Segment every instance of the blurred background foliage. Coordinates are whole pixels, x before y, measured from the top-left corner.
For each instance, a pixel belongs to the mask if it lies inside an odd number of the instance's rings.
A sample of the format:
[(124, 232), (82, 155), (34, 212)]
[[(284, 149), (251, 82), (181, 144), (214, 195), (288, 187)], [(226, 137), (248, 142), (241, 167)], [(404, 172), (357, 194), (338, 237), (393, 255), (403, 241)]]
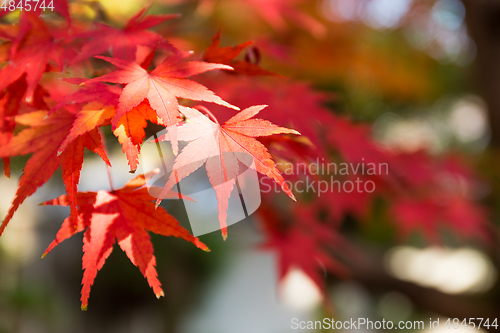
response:
[[(413, 153), (424, 148), (436, 155), (446, 152), (461, 152), (482, 177), (480, 188), (481, 201), (490, 208), (492, 221), (498, 226), (500, 219), (500, 160), (498, 138), (500, 129), (496, 123), (500, 113), (493, 94), (484, 88), (498, 85), (500, 5), (486, 0), (237, 0), (156, 0), (147, 13), (180, 13), (180, 18), (155, 28), (179, 49), (192, 50), (201, 55), (217, 31), (222, 30), (222, 45), (235, 45), (250, 40), (256, 41), (246, 56), (260, 58), (260, 65), (284, 76), (312, 83), (315, 88), (330, 93), (329, 107), (337, 113), (372, 125), (373, 135), (381, 146)], [(271, 254), (255, 249), (261, 239), (251, 219), (232, 226), (229, 241), (222, 243), (218, 232), (200, 237), (213, 251), (208, 255), (175, 239), (152, 236), (165, 297), (160, 300), (154, 298), (140, 273), (119, 250), (114, 252), (95, 281), (88, 313), (79, 312), (79, 299), (81, 275), (81, 238), (70, 239), (43, 260), (38, 259), (57, 231), (67, 212), (61, 208), (36, 206), (39, 202), (58, 195), (64, 190), (60, 182), (52, 180), (24, 204), (0, 241), (0, 333), (7, 332), (194, 332), (289, 332), (291, 317), (311, 320), (333, 315), (321, 305), (320, 296), (305, 276), (295, 272), (278, 286), (274, 260)], [(377, 213), (384, 202), (376, 202), (370, 224), (360, 225), (348, 217), (342, 230), (358, 242), (360, 249), (377, 254), (378, 263), (359, 262), (362, 269), (346, 280), (329, 277), (329, 292), (339, 318), (367, 317), (394, 320), (426, 320), (446, 316), (442, 309), (453, 308), (464, 317), (500, 313), (500, 288), (496, 278), (500, 262), (498, 244), (481, 249), (474, 243), (445, 234), (443, 244), (431, 246), (418, 237), (396, 243), (386, 215)], [(71, 11), (84, 21), (105, 20), (119, 26), (145, 4), (139, 0), (70, 1)], [(95, 190), (108, 182), (96, 176), (103, 166), (90, 158), (84, 164), (80, 190)], [(116, 184), (123, 184), (128, 177), (126, 161), (117, 147), (110, 147)], [(4, 217), (16, 186), (16, 177), (0, 180), (0, 215)], [(186, 226), (185, 213), (177, 207), (168, 210)], [(13, 170), (19, 175), (25, 159), (14, 159)], [(3, 19), (8, 22), (15, 20), (15, 13)], [(375, 277), (369, 267), (378, 267)], [(484, 36), (496, 33), (496, 39)]]

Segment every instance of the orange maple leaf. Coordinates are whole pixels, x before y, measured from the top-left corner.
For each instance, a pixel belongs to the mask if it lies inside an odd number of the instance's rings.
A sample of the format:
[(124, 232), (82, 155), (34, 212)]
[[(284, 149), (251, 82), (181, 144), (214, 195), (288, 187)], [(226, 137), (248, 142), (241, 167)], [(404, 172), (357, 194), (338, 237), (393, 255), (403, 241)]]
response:
[(139, 156), (141, 144), (142, 144), (145, 137), (145, 129), (147, 125), (147, 121), (157, 124), (161, 124), (161, 123), (156, 114), (147, 103), (142, 103), (130, 111), (129, 111), (120, 119), (116, 129), (113, 132), (122, 146), (122, 150), (126, 155), (130, 169), (131, 174), (136, 171), (139, 161)]
[[(53, 109), (69, 103), (73, 95), (75, 101), (83, 103), (93, 100), (83, 105), (76, 115), (76, 118), (68, 135), (59, 148), (59, 154), (74, 140), (80, 135), (92, 129), (104, 126), (109, 125), (115, 114), (115, 96), (113, 92), (109, 91), (104, 88), (105, 84), (100, 83), (96, 83), (71, 95), (58, 103)], [(147, 121), (161, 125), (162, 123), (147, 102), (142, 102), (122, 116), (113, 132), (122, 146), (122, 150), (126, 155), (130, 168), (130, 172), (134, 173), (137, 168), (139, 160), (140, 147), (145, 136), (144, 130), (147, 126)], [(84, 93), (89, 93), (89, 95), (84, 95)]]

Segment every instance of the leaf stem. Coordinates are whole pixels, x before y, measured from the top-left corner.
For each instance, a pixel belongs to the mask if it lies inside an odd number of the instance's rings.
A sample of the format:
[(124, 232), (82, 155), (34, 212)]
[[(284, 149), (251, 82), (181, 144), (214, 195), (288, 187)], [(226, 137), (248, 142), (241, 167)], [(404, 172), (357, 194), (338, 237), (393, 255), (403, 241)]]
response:
[[(103, 149), (106, 155), (109, 159), (109, 151), (108, 153), (106, 138), (101, 128), (98, 128), (102, 141)], [(110, 167), (106, 162), (106, 168), (111, 192), (115, 191), (114, 190), (114, 188), (112, 180)]]
[(109, 165), (106, 164), (106, 166), (108, 177), (109, 182), (111, 191), (112, 193), (114, 190), (111, 174), (110, 168)]
[(220, 126), (220, 125), (217, 119), (214, 114), (210, 111), (204, 106), (200, 105), (196, 105), (198, 106), (194, 106), (194, 108), (200, 111), (202, 111), (206, 113), (216, 124)]

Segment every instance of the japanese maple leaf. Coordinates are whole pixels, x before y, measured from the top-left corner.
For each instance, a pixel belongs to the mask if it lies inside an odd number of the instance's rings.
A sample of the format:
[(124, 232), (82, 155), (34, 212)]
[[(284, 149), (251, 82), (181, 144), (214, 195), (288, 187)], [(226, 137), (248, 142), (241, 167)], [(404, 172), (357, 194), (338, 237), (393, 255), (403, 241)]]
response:
[(46, 118), (48, 111), (37, 111), (23, 114), (15, 117), (16, 123), (31, 127), (22, 130), (5, 145), (0, 146), (0, 157), (3, 158), (34, 153), (26, 164), (21, 175), (15, 197), (7, 215), (0, 226), (0, 236), (22, 202), (31, 195), (50, 178), (56, 169), (61, 165), (62, 169), (62, 177), (71, 203), (72, 215), (76, 217), (76, 195), (83, 159), (84, 147), (100, 155), (108, 165), (109, 161), (103, 149), (99, 132), (95, 128), (80, 135), (66, 147), (62, 154), (58, 153), (59, 147), (66, 137), (72, 126), (76, 115), (61, 108)]
[[(294, 130), (277, 126), (268, 121), (259, 119), (251, 119), (263, 109), (265, 105), (250, 107), (240, 112), (223, 124), (219, 124), (217, 120), (206, 108), (202, 107), (213, 119), (206, 118), (199, 110), (180, 106), (181, 112), (191, 121), (179, 127), (178, 132), (178, 139), (184, 141), (191, 141), (182, 150), (175, 160), (173, 167), (174, 171), (170, 176), (157, 201), (157, 206), (161, 201), (164, 195), (168, 193), (175, 184), (199, 168), (204, 164), (211, 184), (215, 190), (218, 201), (219, 219), (223, 237), (227, 237), (226, 220), (227, 216), (228, 200), (235, 183), (235, 179), (239, 173), (239, 162), (275, 180), (290, 197), (295, 200), (294, 196), (282, 177), (265, 146), (253, 138), (283, 133), (301, 134)], [(159, 138), (159, 140), (171, 140), (168, 133)]]
[[(179, 105), (176, 97), (188, 99), (215, 103), (239, 110), (239, 108), (226, 102), (202, 85), (185, 78), (193, 75), (216, 69), (225, 69), (232, 70), (230, 66), (195, 61), (183, 62), (183, 58), (187, 55), (179, 53), (168, 57), (152, 71), (148, 72), (138, 64), (134, 62), (113, 58), (99, 57), (122, 69), (85, 82), (102, 82), (123, 83), (127, 84), (121, 93), (117, 110), (112, 120), (112, 130), (116, 129), (120, 120), (126, 113), (146, 99), (151, 107), (156, 113), (163, 124), (168, 127), (176, 124), (180, 121)], [(177, 141), (173, 130), (172, 145), (175, 153), (177, 153)]]
[(234, 68), (234, 73), (249, 75), (277, 75), (269, 71), (268, 71), (249, 61), (234, 60), (241, 52), (241, 51), (254, 42), (251, 41), (247, 42), (231, 47), (233, 46), (220, 47), (220, 42), (221, 32), (219, 31), (212, 39), (212, 43), (207, 48), (202, 59), (207, 62), (225, 64), (229, 65)]
[(194, 100), (211, 102), (238, 110), (240, 109), (226, 102), (205, 87), (186, 78), (190, 76), (212, 70), (221, 69), (233, 70), (230, 66), (195, 61), (183, 62), (184, 54), (175, 54), (167, 58), (152, 71), (148, 72), (138, 64), (134, 62), (114, 58), (98, 57), (113, 64), (121, 69), (90, 80), (85, 82), (107, 82), (127, 84), (121, 93), (118, 108), (112, 121), (113, 129), (117, 127), (118, 122), (124, 114), (146, 99), (166, 126), (170, 126), (178, 123), (179, 107), (176, 97)]
[(65, 46), (66, 38), (68, 33), (66, 29), (55, 30), (51, 31), (41, 19), (28, 12), (22, 13), (29, 24), (29, 31), (25, 37), (23, 37), (19, 47), (12, 56), (7, 66), (0, 70), (0, 91), (4, 89), (23, 75), (26, 74), (27, 89), (26, 98), (30, 102), (33, 98), (34, 92), (51, 59), (61, 71), (64, 64), (64, 60), (69, 58), (72, 54), (72, 50)]
[[(165, 236), (175, 236), (192, 243), (204, 251), (209, 251), (206, 245), (201, 242), (180, 225), (178, 221), (162, 208), (155, 209), (154, 198), (150, 196), (146, 187), (146, 181), (155, 174), (153, 172), (146, 175), (140, 175), (126, 183), (123, 188), (109, 192), (103, 190), (96, 192), (79, 192), (77, 196), (78, 202), (78, 221), (76, 229), (71, 217), (66, 218), (55, 239), (43, 254), (42, 258), (50, 252), (53, 248), (64, 240), (86, 229), (83, 240), (83, 254), (82, 266), (84, 270), (81, 295), (81, 309), (86, 311), (91, 287), (97, 274), (111, 253), (116, 240), (133, 264), (139, 268), (158, 298), (164, 295), (155, 268), (156, 262), (148, 231)], [(68, 206), (70, 200), (66, 194), (58, 198), (44, 203), (46, 205), (55, 205)], [(172, 193), (172, 197), (177, 197), (178, 193)]]
[(158, 34), (152, 31), (146, 30), (167, 20), (180, 16), (176, 14), (162, 15), (150, 15), (142, 18), (147, 8), (143, 8), (127, 22), (123, 29), (96, 23), (98, 29), (81, 34), (79, 37), (90, 39), (82, 48), (78, 56), (73, 59), (72, 64), (111, 49), (113, 57), (132, 61), (136, 61), (136, 53), (138, 45), (154, 48), (158, 45), (159, 47), (171, 50), (176, 51), (174, 47), (167, 42)]
[[(315, 149), (308, 148), (311, 153), (318, 155), (327, 157), (327, 148), (324, 143), (321, 129), (331, 132), (337, 125), (331, 111), (323, 105), (332, 99), (323, 92), (314, 91), (308, 84), (279, 79), (264, 79), (260, 77), (250, 77), (244, 80), (237, 77), (226, 76), (222, 79), (210, 80), (209, 84), (223, 99), (231, 101), (243, 108), (253, 105), (257, 102), (269, 105), (266, 118), (278, 125), (292, 127), (301, 133), (301, 137), (306, 137), (314, 145)], [(224, 119), (232, 117), (232, 110), (222, 107), (214, 106), (213, 112)]]

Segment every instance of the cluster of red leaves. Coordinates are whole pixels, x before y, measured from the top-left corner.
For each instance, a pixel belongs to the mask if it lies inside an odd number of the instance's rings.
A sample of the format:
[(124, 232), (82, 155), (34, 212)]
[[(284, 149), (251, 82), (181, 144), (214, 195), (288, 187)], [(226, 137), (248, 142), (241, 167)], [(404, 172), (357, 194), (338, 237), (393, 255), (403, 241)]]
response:
[[(82, 308), (86, 310), (90, 288), (98, 271), (110, 253), (115, 239), (146, 278), (157, 296), (163, 295), (156, 276), (154, 255), (147, 231), (183, 238), (206, 250), (206, 246), (180, 226), (177, 221), (158, 205), (164, 197), (172, 197), (171, 187), (194, 170), (190, 170), (192, 159), (197, 161), (197, 168), (204, 164), (212, 182), (228, 184), (217, 191), (223, 237), (227, 237), (226, 222), (227, 201), (234, 187), (234, 178), (238, 173), (236, 152), (249, 153), (257, 161), (255, 169), (278, 182), (289, 196), (294, 198), (274, 164), (266, 147), (253, 138), (282, 133), (299, 133), (259, 119), (250, 119), (265, 106), (257, 106), (246, 109), (221, 126), (208, 109), (202, 109), (213, 118), (195, 129), (192, 123), (181, 124), (199, 111), (179, 105), (178, 98), (214, 103), (229, 108), (239, 110), (202, 85), (188, 78), (194, 75), (215, 70), (234, 70), (228, 65), (246, 44), (228, 53), (218, 51), (218, 35), (204, 56), (209, 60), (222, 62), (218, 63), (186, 59), (192, 54), (176, 49), (160, 35), (147, 29), (177, 15), (144, 16), (144, 8), (121, 29), (99, 24), (87, 30), (67, 16), (63, 26), (45, 21), (35, 12), (22, 12), (17, 26), (2, 26), (0, 32), (3, 39), (2, 59), (6, 64), (0, 71), (0, 101), (1, 137), (0, 156), (3, 160), (5, 175), (10, 176), (10, 157), (33, 153), (24, 168), (12, 206), (0, 227), (1, 234), (22, 202), (47, 181), (60, 166), (67, 194), (50, 203), (70, 207), (71, 211), (55, 240), (45, 254), (57, 244), (79, 231), (87, 230), (84, 239)], [(163, 189), (155, 207), (154, 198), (149, 195), (144, 176), (140, 176), (118, 190), (83, 193), (77, 191), (84, 155), (84, 147), (96, 153), (110, 166), (100, 128), (110, 125), (128, 159), (131, 173), (135, 171), (139, 162), (140, 147), (143, 142), (148, 121), (167, 127), (174, 152), (178, 154), (177, 140), (190, 141), (176, 159), (174, 180)], [(94, 68), (95, 58), (105, 60), (119, 69), (91, 79), (65, 78), (68, 83), (80, 85), (79, 89), (67, 89), (44, 74), (53, 71), (90, 72), (93, 77), (97, 73)], [(251, 74), (270, 74), (253, 64), (240, 64), (236, 68)], [(137, 64), (138, 45), (149, 48), (148, 54)], [(205, 136), (215, 129), (218, 139), (208, 146)], [(226, 158), (215, 164), (213, 158), (222, 153), (233, 154), (234, 159)], [(155, 56), (164, 58), (152, 65)], [(112, 57), (97, 55), (109, 51)], [(108, 85), (101, 82), (115, 83), (121, 85)]]
[[(478, 179), (462, 160), (453, 155), (437, 157), (423, 151), (404, 153), (383, 148), (372, 139), (369, 125), (354, 123), (346, 118), (338, 116), (323, 106), (331, 97), (323, 93), (313, 91), (308, 84), (279, 79), (241, 78), (225, 75), (226, 79), (212, 78), (204, 82), (215, 88), (221, 97), (229, 100), (242, 107), (252, 105), (254, 98), (269, 105), (268, 119), (277, 124), (291, 127), (299, 131), (303, 136), (270, 138), (266, 141), (272, 154), (279, 160), (286, 178), (296, 184), (308, 177), (315, 181), (327, 181), (330, 185), (331, 175), (336, 180), (354, 182), (356, 177), (364, 182), (371, 181), (375, 183), (375, 191), (345, 191), (332, 187), (324, 193), (309, 192), (302, 196), (293, 205), (281, 206), (278, 197), (274, 198), (273, 193), (266, 195), (267, 207), (257, 210), (261, 218), (262, 229), (268, 241), (265, 247), (275, 249), (279, 258), (281, 279), (292, 267), (301, 268), (323, 289), (323, 279), (319, 278), (325, 270), (340, 277), (345, 273), (340, 260), (333, 262), (346, 240), (342, 238), (340, 228), (345, 218), (351, 216), (362, 222), (369, 223), (372, 204), (378, 197), (383, 197), (389, 206), (386, 212), (386, 220), (393, 221), (396, 233), (403, 239), (418, 232), (431, 242), (439, 242), (440, 231), (446, 230), (463, 237), (488, 241), (489, 227), (487, 212), (474, 198), (477, 192)], [(349, 170), (348, 176), (332, 172), (323, 176), (306, 168), (299, 169), (306, 171), (288, 173), (286, 169), (289, 164), (296, 166), (301, 163), (308, 165), (322, 165), (347, 163), (358, 171)], [(370, 164), (388, 166), (373, 174), (362, 173), (361, 168)], [(281, 208), (279, 216), (270, 209), (273, 198)], [(222, 108), (213, 108), (217, 114), (226, 117), (231, 116)]]
[[(70, 214), (44, 255), (60, 242), (78, 232), (85, 231), (84, 239), (82, 309), (87, 307), (90, 288), (98, 272), (111, 252), (115, 240), (148, 281), (157, 296), (163, 295), (155, 268), (155, 259), (147, 231), (163, 235), (180, 237), (205, 250), (206, 246), (188, 232), (162, 208), (157, 207), (163, 197), (177, 195), (170, 191), (179, 181), (204, 165), (211, 183), (216, 190), (222, 235), (227, 237), (226, 214), (228, 199), (235, 186), (240, 164), (254, 167), (260, 173), (274, 180), (289, 197), (296, 199), (284, 178), (297, 181), (310, 176), (318, 182), (326, 177), (317, 173), (287, 175), (286, 170), (272, 160), (311, 164), (321, 159), (322, 163), (388, 164), (388, 174), (334, 175), (343, 181), (355, 176), (375, 184), (377, 190), (363, 193), (330, 190), (322, 195), (301, 194), (297, 203), (279, 204), (279, 214), (270, 202), (280, 199), (272, 194), (266, 196), (260, 214), (263, 233), (267, 240), (265, 246), (278, 252), (281, 278), (293, 267), (299, 267), (323, 288), (323, 268), (335, 275), (345, 275), (346, 271), (335, 255), (346, 241), (340, 235), (340, 227), (347, 214), (366, 221), (373, 199), (382, 196), (390, 200), (388, 212), (403, 237), (422, 229), (431, 240), (436, 240), (440, 225), (448, 225), (461, 234), (484, 236), (486, 221), (485, 213), (470, 197), (475, 177), (454, 159), (437, 160), (424, 152), (404, 154), (380, 148), (370, 137), (369, 128), (334, 114), (323, 106), (329, 96), (312, 90), (308, 84), (292, 82), (259, 67), (257, 63), (237, 58), (251, 43), (220, 47), (220, 33), (215, 36), (200, 60), (191, 60), (191, 53), (178, 50), (160, 35), (148, 29), (172, 18), (177, 15), (145, 16), (144, 8), (121, 28), (96, 23), (90, 27), (70, 19), (65, 1), (60, 1), (59, 13), (65, 20), (60, 24), (44, 21), (37, 13), (23, 12), (17, 25), (0, 27), (0, 61), (5, 64), (0, 71), (0, 152), (6, 177), (10, 174), (10, 157), (33, 153), (25, 165), (13, 203), (0, 228), (0, 235), (24, 200), (45, 183), (60, 166), (67, 194), (46, 203), (70, 207)], [(148, 122), (168, 127), (168, 134), (159, 139), (170, 141), (175, 155), (174, 169), (158, 199), (152, 197), (144, 187), (150, 175), (141, 175), (117, 190), (81, 193), (77, 191), (83, 160), (84, 147), (96, 153), (109, 165), (100, 128), (110, 126), (128, 160), (131, 173), (137, 169), (140, 151)], [(272, 6), (262, 6), (259, 0), (253, 0), (254, 7), (276, 28), (282, 27), (282, 12), (312, 28), (313, 21), (292, 8), (286, 0), (271, 1)], [(64, 71), (89, 78), (65, 78), (67, 85), (55, 82), (49, 73)], [(180, 106), (178, 98), (204, 103), (194, 107)], [(105, 72), (95, 69), (102, 59), (117, 68), (105, 67)], [(194, 81), (190, 77), (209, 71), (214, 74)], [(266, 120), (252, 118), (265, 107)], [(178, 141), (188, 141), (187, 145), (179, 152)], [(251, 162), (241, 157), (240, 152), (252, 157)]]

